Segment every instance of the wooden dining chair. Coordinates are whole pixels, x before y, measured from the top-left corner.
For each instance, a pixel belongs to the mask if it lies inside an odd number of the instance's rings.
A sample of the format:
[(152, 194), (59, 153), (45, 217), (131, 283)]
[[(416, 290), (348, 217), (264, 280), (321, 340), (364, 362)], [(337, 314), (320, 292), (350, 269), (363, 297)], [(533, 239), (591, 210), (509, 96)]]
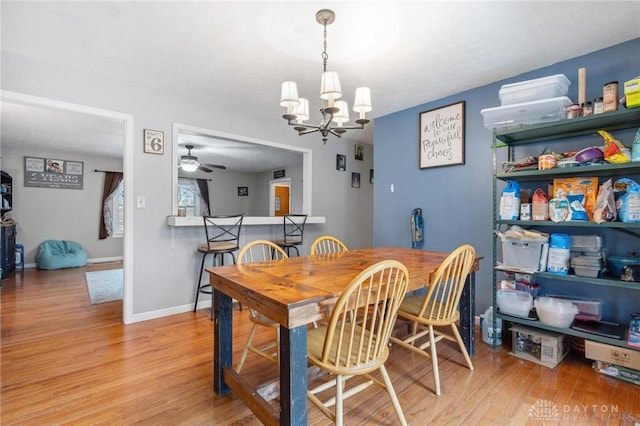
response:
[[(475, 259), (475, 249), (470, 245), (465, 244), (457, 248), (449, 254), (436, 271), (432, 283), (427, 290), (426, 296), (416, 295), (407, 297), (402, 303), (398, 312), (398, 319), (409, 320), (412, 324), (409, 336), (403, 338), (391, 337), (391, 341), (397, 344), (427, 357), (431, 356), (436, 394), (441, 394), (436, 343), (443, 339), (457, 342), (469, 369), (474, 370), (470, 357), (462, 340), (456, 323), (459, 319), (459, 304), (464, 285)], [(451, 326), (452, 336), (439, 330), (434, 330), (434, 326)], [(426, 341), (419, 343), (424, 337), (429, 337)], [(430, 348), (430, 352), (426, 352), (426, 348)]]
[(316, 255), (332, 253), (337, 253), (341, 252), (348, 251), (347, 247), (343, 242), (338, 239), (334, 237), (325, 235), (317, 238), (312, 244), (310, 251), (310, 255)]
[[(372, 265), (357, 275), (339, 296), (331, 312), (327, 323), (308, 331), (308, 360), (317, 367), (333, 375), (330, 380), (307, 391), (308, 399), (337, 425), (343, 425), (343, 400), (375, 384), (386, 390), (401, 424), (406, 425), (405, 418), (384, 364), (389, 354), (388, 342), (395, 323), (398, 309), (405, 295), (408, 283), (408, 271), (402, 263), (394, 260), (386, 260)], [(319, 394), (335, 386), (335, 397), (324, 400), (320, 399)], [(346, 388), (346, 381), (356, 377), (364, 377), (365, 381)], [(368, 374), (379, 369), (383, 382)], [(334, 411), (330, 408), (335, 405)]]
[[(250, 308), (249, 311), (249, 319), (253, 324), (246, 342), (243, 349), (241, 357), (236, 370), (239, 374), (243, 366), (249, 351), (253, 352), (273, 362), (278, 363), (279, 335), (279, 324), (255, 310)], [(238, 254), (237, 265), (240, 265), (249, 263), (283, 259), (288, 257), (285, 251), (275, 243), (265, 240), (256, 240), (244, 245)], [(263, 346), (257, 346), (253, 345), (253, 340), (256, 332), (260, 326), (269, 328), (275, 330), (275, 340)]]

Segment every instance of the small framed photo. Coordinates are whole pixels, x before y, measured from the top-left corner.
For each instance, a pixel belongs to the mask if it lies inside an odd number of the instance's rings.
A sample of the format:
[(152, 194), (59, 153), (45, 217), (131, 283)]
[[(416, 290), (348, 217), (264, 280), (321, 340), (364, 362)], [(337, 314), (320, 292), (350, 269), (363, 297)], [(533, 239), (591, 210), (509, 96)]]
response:
[(370, 169), (369, 178), (370, 183), (373, 184), (374, 182), (374, 169)]
[(248, 196), (248, 187), (244, 186), (240, 186), (236, 188), (238, 189), (237, 190), (238, 196)]
[(155, 130), (144, 129), (144, 152), (147, 153), (158, 154), (162, 155), (164, 152), (164, 132)]
[(352, 178), (351, 187), (354, 188), (360, 188), (360, 173), (355, 172), (353, 173), (352, 174)]
[(343, 171), (347, 170), (346, 169), (346, 156), (344, 155), (337, 154), (336, 159), (336, 170)]
[(363, 159), (363, 146), (358, 144), (356, 144), (355, 147), (355, 159), (358, 160), (362, 161)]

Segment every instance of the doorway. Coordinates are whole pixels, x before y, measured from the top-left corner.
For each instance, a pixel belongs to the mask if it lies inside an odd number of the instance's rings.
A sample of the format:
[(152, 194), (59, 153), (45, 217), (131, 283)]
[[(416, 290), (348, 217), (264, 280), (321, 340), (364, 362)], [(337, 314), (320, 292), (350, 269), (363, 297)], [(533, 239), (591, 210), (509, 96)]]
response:
[(291, 180), (289, 179), (270, 180), (270, 216), (283, 216), (290, 213), (291, 189)]
[[(92, 120), (91, 127), (94, 135), (100, 133), (96, 127), (102, 121), (118, 124), (122, 130), (121, 148), (125, 188), (133, 188), (133, 160), (134, 156), (133, 129), (133, 116), (126, 114), (75, 104), (2, 90), (0, 98), (3, 106), (14, 105), (21, 107), (28, 107), (35, 112), (55, 112), (59, 114), (72, 114), (86, 116)], [(132, 287), (133, 277), (133, 209), (124, 208), (124, 221), (125, 227), (123, 247), (124, 289), (122, 307), (122, 321), (126, 324), (133, 322), (133, 291)], [(136, 205), (133, 201), (133, 190), (125, 191), (124, 207)], [(31, 120), (31, 127), (35, 127), (39, 123), (46, 124), (46, 120), (36, 117)], [(86, 138), (87, 142), (95, 139), (95, 143), (101, 143), (95, 138)]]

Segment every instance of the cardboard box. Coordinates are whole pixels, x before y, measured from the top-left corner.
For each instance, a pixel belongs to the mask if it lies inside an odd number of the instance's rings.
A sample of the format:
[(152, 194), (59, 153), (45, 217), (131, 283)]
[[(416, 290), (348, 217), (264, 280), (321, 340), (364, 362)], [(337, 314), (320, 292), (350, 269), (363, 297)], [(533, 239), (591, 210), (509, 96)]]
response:
[(595, 361), (593, 365), (594, 370), (598, 372), (633, 384), (640, 385), (640, 370), (632, 369), (600, 361)]
[(549, 368), (555, 368), (566, 356), (569, 352), (570, 348), (570, 340), (569, 336), (549, 331), (528, 327), (521, 325), (515, 325), (509, 329), (512, 331), (512, 351), (510, 354), (523, 359), (531, 361)]
[(593, 341), (585, 340), (585, 357), (589, 359), (595, 360), (637, 370), (640, 370), (640, 351), (601, 343)]

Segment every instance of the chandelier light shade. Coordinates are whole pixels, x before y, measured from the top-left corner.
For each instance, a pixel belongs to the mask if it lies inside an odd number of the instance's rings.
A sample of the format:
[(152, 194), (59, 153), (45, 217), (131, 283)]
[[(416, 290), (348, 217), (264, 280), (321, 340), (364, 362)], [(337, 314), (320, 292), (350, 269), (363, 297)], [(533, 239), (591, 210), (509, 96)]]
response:
[(289, 115), (293, 110), (293, 108), (299, 104), (299, 100), (297, 88), (297, 84), (292, 81), (287, 81), (282, 83), (281, 98), (280, 105), (286, 108)]
[(340, 128), (343, 124), (349, 120), (349, 116), (348, 105), (346, 101), (336, 101), (335, 106), (338, 110), (334, 115), (333, 120), (337, 123)]
[(309, 119), (309, 103), (308, 99), (304, 98), (299, 98), (299, 104), (295, 108), (294, 113), (296, 116), (296, 123), (301, 125), (304, 121)]
[(327, 71), (327, 26), (335, 22), (335, 13), (328, 9), (322, 9), (316, 13), (316, 21), (323, 26), (323, 72), (321, 76), (320, 95), (324, 106), (319, 110), (323, 118), (318, 125), (303, 123), (309, 119), (309, 103), (307, 99), (299, 97), (296, 83), (292, 81), (286, 81), (282, 83), (280, 105), (287, 109), (283, 117), (300, 135), (318, 132), (322, 134), (322, 140), (326, 144), (329, 133), (339, 137), (348, 130), (362, 130), (370, 120), (366, 119), (366, 113), (372, 111), (371, 94), (369, 87), (358, 87), (356, 91), (353, 110), (359, 113), (358, 119), (355, 120), (355, 125), (345, 125), (349, 120), (348, 103), (343, 100), (338, 100), (343, 96), (338, 73), (334, 71)]
[(337, 72), (323, 72), (321, 82), (321, 87), (320, 98), (324, 100), (328, 100), (330, 102), (334, 101), (335, 99), (339, 99), (342, 95), (339, 77)]
[(370, 89), (367, 87), (361, 87), (356, 89), (354, 104), (353, 110), (356, 112), (359, 112), (361, 120), (365, 117), (365, 113), (372, 110), (371, 97)]

